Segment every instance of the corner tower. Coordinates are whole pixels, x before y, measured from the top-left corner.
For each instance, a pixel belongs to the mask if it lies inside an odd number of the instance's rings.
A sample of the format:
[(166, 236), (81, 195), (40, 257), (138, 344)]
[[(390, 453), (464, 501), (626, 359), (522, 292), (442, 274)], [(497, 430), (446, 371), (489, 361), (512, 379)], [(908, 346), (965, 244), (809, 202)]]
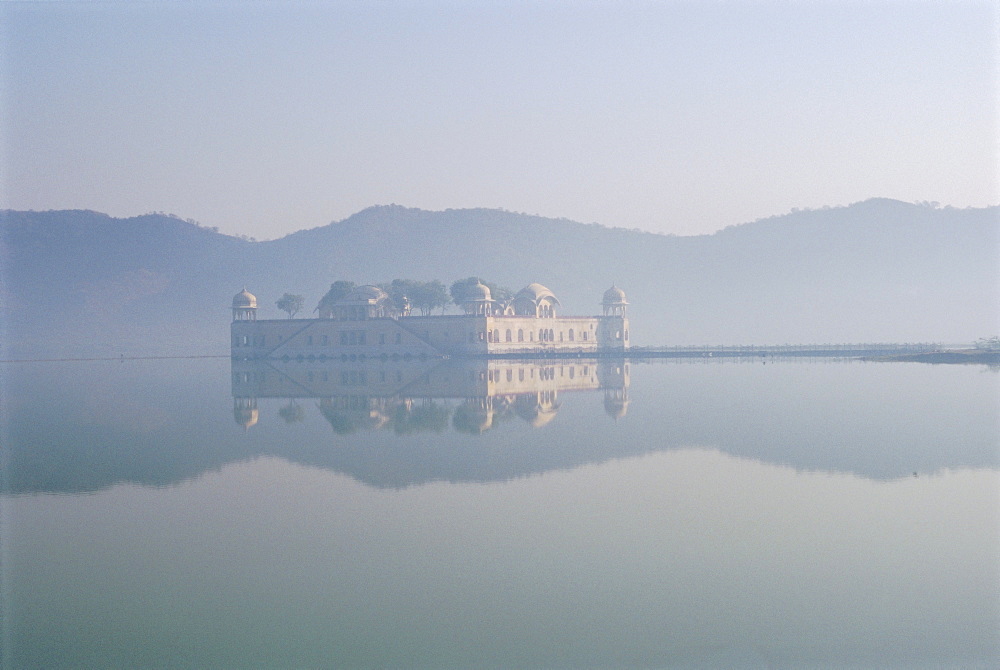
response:
[(600, 319), (598, 334), (598, 348), (607, 351), (623, 351), (629, 348), (629, 323), (626, 315), (628, 303), (623, 290), (614, 285), (604, 292), (602, 301), (603, 315)]
[(234, 296), (232, 303), (233, 321), (256, 321), (257, 313), (257, 301), (255, 296), (247, 291), (245, 286), (242, 291)]

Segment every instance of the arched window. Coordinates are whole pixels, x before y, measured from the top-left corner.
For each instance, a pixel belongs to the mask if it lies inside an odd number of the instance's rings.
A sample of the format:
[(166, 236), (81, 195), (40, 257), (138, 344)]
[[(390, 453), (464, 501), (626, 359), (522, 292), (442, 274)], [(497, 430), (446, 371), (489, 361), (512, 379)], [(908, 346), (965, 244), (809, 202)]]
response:
[(487, 334), (487, 338), (488, 342), (493, 342), (494, 340), (492, 331), (488, 331)]
[(575, 341), (574, 338), (574, 331), (575, 330), (571, 329), (568, 332), (568, 338), (571, 342)]
[(507, 342), (511, 342), (512, 340), (512, 333), (510, 329), (507, 329), (505, 334), (506, 338), (505, 341)]
[(500, 342), (500, 333), (499, 329), (495, 329), (493, 332), (493, 341), (496, 342)]
[(518, 329), (517, 341), (519, 342), (523, 342), (524, 340), (524, 334), (522, 329)]

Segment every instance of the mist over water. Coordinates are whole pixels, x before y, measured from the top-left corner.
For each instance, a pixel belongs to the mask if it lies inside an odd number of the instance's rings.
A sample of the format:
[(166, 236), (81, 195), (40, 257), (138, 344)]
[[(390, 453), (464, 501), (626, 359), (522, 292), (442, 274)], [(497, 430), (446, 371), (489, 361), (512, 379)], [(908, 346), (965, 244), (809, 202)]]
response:
[[(540, 666), (827, 667), (991, 666), (1000, 656), (1000, 543), (998, 431), (1000, 376), (984, 366), (788, 361), (751, 362), (499, 361), (478, 364), (290, 362), (255, 367), (226, 360), (5, 364), (10, 444), (3, 488), (6, 667)], [(397, 371), (408, 390), (390, 389)]]

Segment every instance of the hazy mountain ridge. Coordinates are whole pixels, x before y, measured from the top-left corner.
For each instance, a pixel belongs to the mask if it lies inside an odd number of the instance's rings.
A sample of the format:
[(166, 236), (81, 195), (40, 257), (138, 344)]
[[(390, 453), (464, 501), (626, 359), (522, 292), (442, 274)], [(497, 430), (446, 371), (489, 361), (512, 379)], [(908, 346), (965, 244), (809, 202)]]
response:
[(228, 345), (229, 300), (244, 284), (259, 297), (262, 317), (281, 317), (273, 302), (286, 291), (305, 295), (307, 316), (334, 279), (375, 282), (396, 278), (453, 280), (475, 274), (515, 289), (533, 280), (550, 286), (562, 302), (562, 314), (595, 314), (602, 291), (614, 282), (625, 289), (632, 304), (633, 331), (636, 344), (832, 342), (861, 341), (968, 341), (995, 333), (1000, 325), (1000, 207), (973, 209), (939, 208), (878, 199), (843, 207), (795, 212), (727, 228), (712, 235), (685, 237), (652, 234), (490, 209), (427, 211), (391, 205), (371, 207), (338, 222), (264, 242), (250, 242), (162, 214), (120, 219), (89, 211), (3, 212), (0, 216), (0, 257), (4, 266), (2, 295), (9, 341), (15, 350), (226, 352)]

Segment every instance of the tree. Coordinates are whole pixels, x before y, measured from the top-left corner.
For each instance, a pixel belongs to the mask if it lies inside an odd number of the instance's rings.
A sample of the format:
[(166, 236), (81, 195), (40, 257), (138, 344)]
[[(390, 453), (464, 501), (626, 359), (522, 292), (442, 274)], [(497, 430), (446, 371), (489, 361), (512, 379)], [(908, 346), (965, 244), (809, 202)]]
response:
[(427, 282), (401, 279), (395, 279), (390, 283), (379, 286), (389, 295), (397, 309), (403, 310), (405, 303), (420, 310), (421, 314), (426, 315), (430, 314), (433, 309), (446, 306), (450, 301), (447, 290), (441, 282), (437, 280)]
[(339, 280), (332, 283), (328, 292), (322, 297), (314, 311), (318, 311), (323, 312), (325, 307), (329, 309), (337, 302), (347, 297), (356, 286), (355, 282), (343, 280)]
[(491, 297), (498, 302), (506, 302), (512, 299), (514, 294), (509, 288), (488, 282), (482, 282), (491, 290)]
[(468, 278), (455, 281), (451, 285), (449, 291), (452, 300), (456, 305), (460, 305), (466, 302), (469, 288), (479, 282), (479, 277), (468, 277)]
[(291, 318), (302, 309), (304, 302), (304, 297), (301, 295), (295, 295), (286, 293), (276, 302), (276, 306), (281, 310), (288, 313), (288, 318)]
[(412, 296), (414, 293), (414, 287), (419, 283), (412, 280), (398, 279), (393, 279), (391, 283), (379, 285), (390, 297), (395, 308), (401, 312), (404, 312), (407, 304), (412, 305)]
[(448, 292), (443, 283), (437, 280), (426, 282), (415, 282), (411, 289), (410, 301), (413, 306), (418, 308), (423, 315), (428, 315), (437, 307), (444, 308), (449, 302), (449, 297)]

